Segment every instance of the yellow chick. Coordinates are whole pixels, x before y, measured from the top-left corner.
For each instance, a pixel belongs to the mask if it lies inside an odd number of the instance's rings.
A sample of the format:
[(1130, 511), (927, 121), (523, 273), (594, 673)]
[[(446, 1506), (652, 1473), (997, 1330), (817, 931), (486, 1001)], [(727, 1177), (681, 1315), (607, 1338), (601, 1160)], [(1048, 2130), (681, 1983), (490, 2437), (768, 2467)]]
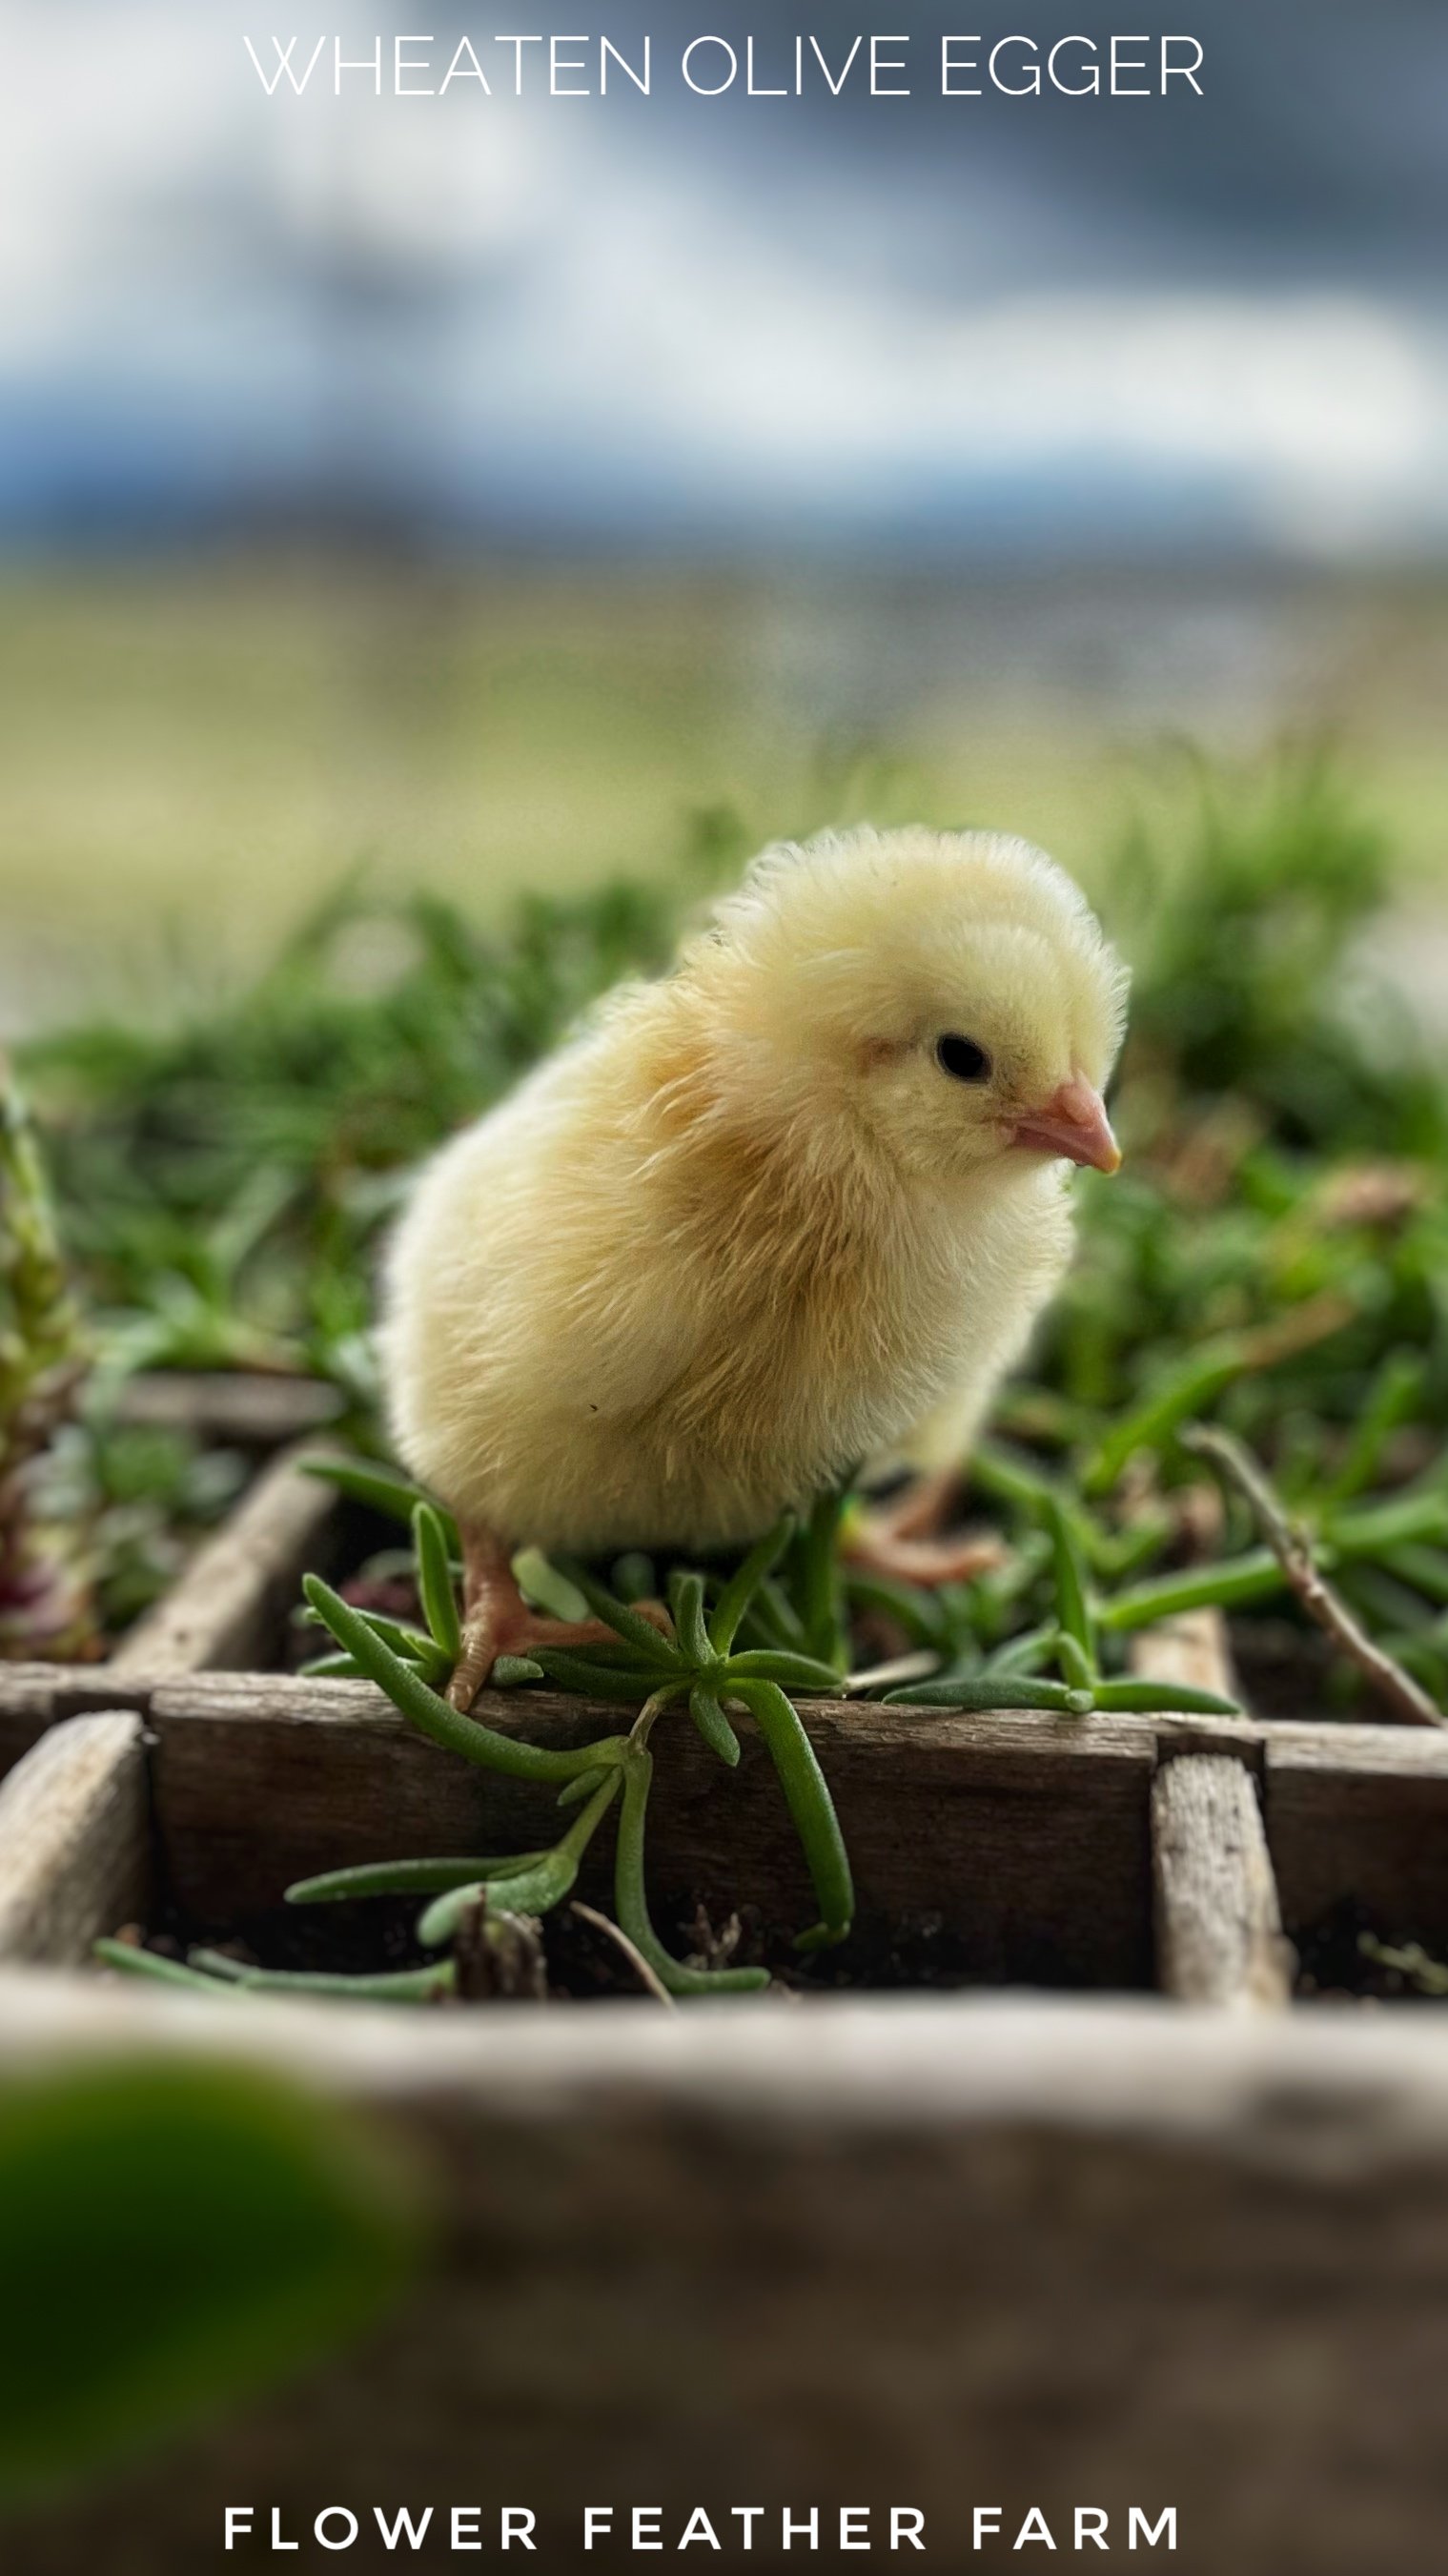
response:
[(398, 1229), (387, 1266), (382, 1346), (393, 1436), (405, 1464), (453, 1508), (464, 1534), (466, 1647), (452, 1693), (466, 1707), (495, 1656), (565, 1632), (525, 1610), (507, 1568), (521, 1542), (591, 1554), (637, 1547), (709, 1552), (740, 1547), (862, 1461), (897, 1456), (929, 1469), (956, 1463), (1071, 1254), (1067, 1163), (1115, 1170), (1120, 1158), (1101, 1098), (1122, 1034), (1127, 977), (1075, 885), (1043, 852), (1005, 834), (860, 828), (766, 849), (661, 981), (621, 987), (577, 1036), (429, 1163)]

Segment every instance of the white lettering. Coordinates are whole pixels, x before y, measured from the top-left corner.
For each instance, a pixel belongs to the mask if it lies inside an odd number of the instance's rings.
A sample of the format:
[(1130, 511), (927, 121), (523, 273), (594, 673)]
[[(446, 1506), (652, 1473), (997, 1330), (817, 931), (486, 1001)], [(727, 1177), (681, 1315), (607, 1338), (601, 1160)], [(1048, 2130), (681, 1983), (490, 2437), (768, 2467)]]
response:
[(436, 94), (432, 88), (420, 88), (405, 79), (405, 74), (417, 70), (430, 68), (430, 63), (406, 59), (403, 48), (422, 45), (430, 46), (434, 39), (429, 35), (406, 36), (400, 35), (394, 39), (394, 94), (401, 96), (432, 96)]
[(786, 88), (757, 86), (755, 80), (755, 38), (751, 35), (746, 38), (746, 92), (748, 96), (767, 97), (784, 97), (788, 94)]
[[(688, 86), (697, 94), (704, 96), (717, 96), (727, 90), (736, 78), (738, 65), (734, 49), (723, 38), (707, 35), (695, 39), (686, 47), (682, 60), (683, 76)], [(707, 45), (719, 47), (728, 60), (729, 68), (723, 79), (712, 87), (694, 79), (690, 66), (692, 58), (699, 48)]]
[(1023, 36), (1009, 36), (1000, 39), (992, 48), (988, 61), (989, 74), (993, 84), (1005, 94), (1014, 96), (1039, 95), (1041, 86), (1041, 74), (1038, 61), (1020, 67), (1029, 73), (1024, 83), (1012, 84), (1004, 80), (997, 70), (997, 59), (1008, 45), (1022, 45), (1034, 56), (1036, 51), (1035, 39)]
[(600, 37), (600, 95), (607, 95), (609, 57), (612, 57), (620, 69), (643, 95), (650, 95), (651, 69), (651, 37), (645, 34), (642, 77), (634, 69), (614, 44), (606, 37)]
[[(1059, 38), (1050, 50), (1047, 66), (1049, 78), (1056, 89), (1067, 96), (1097, 95), (1100, 89), (1100, 68), (1095, 59), (1095, 46), (1093, 38), (1077, 35), (1069, 35)], [(1082, 45), (1092, 58), (1089, 66), (1084, 63), (1081, 67), (1088, 77), (1078, 84), (1070, 84), (1060, 77), (1056, 69), (1057, 57), (1068, 45)]]
[(707, 2513), (701, 2507), (694, 2509), (678, 2546), (681, 2551), (700, 2539), (704, 2541), (716, 2551), (722, 2547)]
[[(415, 2526), (408, 2508), (400, 2508), (390, 2528), (386, 2522), (382, 2507), (374, 2507), (374, 2516), (385, 2547), (389, 2552), (396, 2548), (400, 2534), (405, 2529), (409, 2545), (414, 2551), (419, 2548), (432, 2520), (433, 2506), (424, 2508), (420, 2524)], [(455, 2512), (453, 2519), (456, 2528), (457, 2516)]]
[(498, 35), (493, 39), (501, 45), (511, 44), (515, 51), (515, 75), (514, 96), (523, 95), (523, 49), (526, 44), (542, 44), (542, 35), (528, 34), (524, 35)]
[(809, 41), (832, 95), (838, 97), (860, 50), (862, 38), (856, 35), (837, 80), (833, 77), (817, 38), (812, 35)]
[(1056, 2544), (1039, 2508), (1031, 2507), (1013, 2543), (1013, 2551), (1018, 2551), (1028, 2542), (1036, 2541), (1043, 2542), (1051, 2551), (1055, 2552)]
[(567, 58), (560, 54), (560, 47), (573, 44), (587, 44), (586, 36), (564, 35), (551, 35), (549, 39), (550, 59), (550, 94), (554, 96), (575, 97), (589, 97), (591, 93), (587, 86), (580, 88), (560, 86), (560, 74), (586, 73), (587, 63), (582, 57)]
[(1154, 2526), (1148, 2525), (1146, 2515), (1134, 2505), (1129, 2511), (1128, 2536), (1128, 2549), (1135, 2550), (1137, 2543), (1137, 2530), (1139, 2524), (1146, 2547), (1156, 2547), (1163, 2528), (1166, 2532), (1165, 2547), (1174, 2552), (1176, 2548), (1176, 2512), (1174, 2508), (1164, 2509)]
[[(490, 85), (469, 39), (465, 37), (459, 43), (441, 87), (440, 94), (445, 94), (453, 79), (474, 78), (480, 83), (485, 95), (492, 96)], [(467, 66), (463, 66), (463, 56), (467, 56)]]
[(1134, 87), (1118, 78), (1119, 73), (1143, 71), (1147, 68), (1144, 58), (1129, 58), (1123, 55), (1121, 48), (1134, 44), (1148, 44), (1149, 38), (1143, 35), (1113, 35), (1110, 41), (1110, 60), (1111, 68), (1110, 87), (1113, 95), (1138, 96), (1150, 96), (1150, 87)]
[(382, 40), (379, 35), (372, 56), (355, 60), (344, 59), (341, 54), (341, 37), (334, 38), (334, 95), (341, 96), (342, 73), (349, 71), (371, 71), (374, 78), (374, 94), (380, 97), (382, 93)]
[(284, 52), (279, 37), (273, 36), (272, 43), (277, 56), (277, 69), (269, 82), (249, 37), (244, 37), (244, 43), (268, 96), (274, 95), (285, 73), (295, 93), (300, 96), (305, 89), (325, 43), (325, 37), (319, 37), (300, 81), (292, 67), (292, 55), (298, 40), (295, 35), (289, 39)]
[(882, 45), (896, 43), (907, 46), (910, 40), (908, 34), (894, 35), (871, 35), (870, 40), (870, 92), (871, 96), (908, 97), (910, 93), (908, 85), (892, 86), (883, 84), (881, 78), (884, 73), (905, 71), (906, 65), (904, 57), (886, 58), (879, 51)]
[[(1194, 75), (1202, 66), (1205, 53), (1200, 42), (1192, 36), (1163, 36), (1161, 40), (1161, 88), (1164, 95), (1170, 77), (1185, 78), (1198, 97), (1204, 94), (1200, 83)], [(1169, 48), (1174, 46), (1189, 46), (1194, 50), (1191, 64), (1173, 64), (1169, 57)]]

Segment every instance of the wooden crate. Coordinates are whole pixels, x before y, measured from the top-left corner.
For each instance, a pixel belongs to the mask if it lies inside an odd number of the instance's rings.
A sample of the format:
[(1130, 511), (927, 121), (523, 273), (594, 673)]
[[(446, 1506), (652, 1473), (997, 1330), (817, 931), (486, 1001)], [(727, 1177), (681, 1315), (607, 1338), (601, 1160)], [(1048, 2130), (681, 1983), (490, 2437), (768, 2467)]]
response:
[[(832, 1702), (805, 1705), (856, 1864), (863, 1919), (938, 1909), (991, 1994), (737, 1999), (665, 2012), (653, 2000), (416, 2013), (140, 1993), (78, 1972), (94, 1935), (170, 1899), (211, 1919), (263, 1916), (302, 1870), (391, 1854), (494, 1846), (552, 1812), (540, 1794), (465, 1768), (412, 1735), (367, 1685), (193, 1673), (52, 1726), (0, 1791), (0, 2066), (145, 2050), (238, 2054), (284, 2068), (398, 2127), (425, 2161), (446, 2214), (447, 2258), (379, 2338), (123, 2487), (40, 2518), (20, 2536), (26, 2576), (135, 2576), (218, 2564), (224, 2504), (278, 2506), (300, 2570), (325, 2561), (304, 2537), (322, 2504), (474, 2503), (538, 2508), (541, 2563), (579, 2564), (583, 2504), (660, 2505), (673, 2550), (692, 2506), (763, 2505), (751, 2566), (784, 2567), (780, 2514), (822, 2508), (823, 2558), (840, 2504), (920, 2507), (935, 2564), (970, 2564), (973, 2506), (1001, 2506), (1005, 2544), (1035, 2504), (1064, 2547), (1075, 2503), (1106, 2508), (1120, 2550), (1131, 2509), (1178, 2511), (1177, 2566), (1258, 2576), (1385, 2576), (1430, 2564), (1444, 2526), (1437, 2397), (1448, 2349), (1448, 2033), (1431, 2010), (1271, 2009), (1286, 1991), (1276, 1898), (1289, 1929), (1356, 1895), (1448, 1932), (1448, 1742), (1402, 1729), (910, 1712)], [(667, 1743), (651, 1837), (654, 1882), (725, 1904), (741, 1890), (798, 1921), (809, 1901), (763, 1750), (751, 1736), (731, 1778), (682, 1725)], [(612, 1724), (614, 1713), (532, 1697), (529, 1734), (563, 1744)], [(490, 1695), (489, 1723), (518, 1724), (516, 1696)]]
[(302, 1472), (302, 1462), (322, 1446), (319, 1436), (337, 1409), (335, 1391), (315, 1381), (177, 1373), (138, 1377), (127, 1391), (124, 1416), (245, 1449), (255, 1462), (255, 1476), (218, 1529), (197, 1550), (164, 1595), (121, 1640), (113, 1656), (100, 1666), (0, 1663), (0, 1777), (57, 1719), (101, 1707), (144, 1707), (156, 1684), (187, 1672), (220, 1669), (271, 1670), (281, 1661), (284, 1633), (305, 1570), (331, 1571), (347, 1539), (347, 1517), (331, 1488)]
[[(954, 1994), (743, 1998), (665, 2012), (652, 2000), (412, 2013), (149, 1994), (83, 1972), (94, 1936), (167, 1903), (214, 1927), (265, 1920), (290, 1878), (344, 1862), (536, 1840), (555, 1812), (545, 1794), (468, 1769), (416, 1738), (369, 1686), (213, 1668), (233, 1654), (275, 1659), (300, 1570), (346, 1553), (344, 1514), (284, 1460), (241, 1507), (253, 1541), (218, 1551), (214, 1621), (170, 1615), (151, 1632), (172, 1650), (83, 1674), (15, 1667), (0, 1691), (0, 1752), (30, 1747), (0, 1789), (0, 2070), (124, 2051), (237, 2054), (279, 2067), (399, 2129), (425, 2163), (446, 2216), (447, 2258), (380, 2338), (162, 2464), (32, 2524), (9, 2559), (32, 2576), (143, 2576), (218, 2564), (224, 2504), (277, 2505), (299, 2570), (331, 2562), (305, 2536), (320, 2505), (481, 2504), (488, 2535), (504, 2502), (538, 2507), (541, 2564), (578, 2565), (583, 2504), (660, 2505), (671, 2555), (691, 2507), (764, 2506), (748, 2565), (787, 2567), (779, 2515), (820, 2506), (824, 2563), (840, 2504), (922, 2508), (935, 2564), (973, 2565), (972, 2508), (1002, 2508), (997, 2564), (1033, 2504), (1066, 2550), (1074, 2504), (1107, 2508), (1113, 2549), (1125, 2549), (1129, 2508), (1178, 2510), (1176, 2565), (1204, 2576), (1392, 2576), (1433, 2563), (1448, 2513), (1437, 2433), (1448, 2340), (1448, 2028), (1430, 2008), (1286, 2008), (1293, 1942), (1345, 1905), (1448, 1950), (1448, 1738), (1395, 1727), (911, 1711), (816, 1701), (803, 1707), (853, 1854), (863, 1926), (935, 1913), (976, 1986)], [(666, 1927), (696, 1893), (720, 1912), (744, 1893), (787, 1924), (809, 1919), (809, 1891), (766, 1755), (746, 1727), (740, 1772), (726, 1776), (683, 1723), (661, 1738), (650, 1869)], [(616, 1724), (617, 1713), (530, 1694), (529, 1735), (564, 1744)], [(1144, 1644), (1141, 1670), (1203, 1677), (1201, 1631)], [(517, 1695), (489, 1694), (480, 1712), (503, 1729), (521, 1722)]]

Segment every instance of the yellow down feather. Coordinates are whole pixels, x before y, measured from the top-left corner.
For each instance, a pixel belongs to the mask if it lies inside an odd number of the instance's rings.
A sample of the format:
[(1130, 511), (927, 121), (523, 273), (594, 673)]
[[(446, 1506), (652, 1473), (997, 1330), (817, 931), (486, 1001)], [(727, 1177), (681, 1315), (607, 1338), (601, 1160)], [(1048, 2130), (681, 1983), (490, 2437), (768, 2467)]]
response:
[[(660, 981), (622, 987), (578, 1035), (424, 1168), (387, 1263), (382, 1344), (393, 1435), (401, 1458), (459, 1514), (508, 1540), (594, 1553), (634, 1546), (706, 1550), (744, 1543), (858, 1463), (894, 1453), (928, 1465), (958, 1457), (1070, 1258), (1067, 1166), (1013, 1141), (1013, 1127), (1075, 1074), (1102, 1088), (1121, 1039), (1126, 978), (1076, 887), (1045, 855), (1006, 835), (909, 830), (844, 832), (766, 850)], [(934, 1050), (953, 1031), (986, 1051), (988, 1079), (952, 1080)]]

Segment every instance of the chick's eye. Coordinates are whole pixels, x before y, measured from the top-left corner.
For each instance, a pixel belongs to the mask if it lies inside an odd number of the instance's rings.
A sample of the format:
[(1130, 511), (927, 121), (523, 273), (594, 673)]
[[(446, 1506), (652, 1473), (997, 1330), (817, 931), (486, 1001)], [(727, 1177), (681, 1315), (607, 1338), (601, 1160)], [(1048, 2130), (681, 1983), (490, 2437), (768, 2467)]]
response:
[(989, 1079), (992, 1067), (989, 1054), (982, 1046), (968, 1036), (948, 1032), (940, 1037), (935, 1048), (936, 1060), (944, 1072), (960, 1082), (979, 1084)]

